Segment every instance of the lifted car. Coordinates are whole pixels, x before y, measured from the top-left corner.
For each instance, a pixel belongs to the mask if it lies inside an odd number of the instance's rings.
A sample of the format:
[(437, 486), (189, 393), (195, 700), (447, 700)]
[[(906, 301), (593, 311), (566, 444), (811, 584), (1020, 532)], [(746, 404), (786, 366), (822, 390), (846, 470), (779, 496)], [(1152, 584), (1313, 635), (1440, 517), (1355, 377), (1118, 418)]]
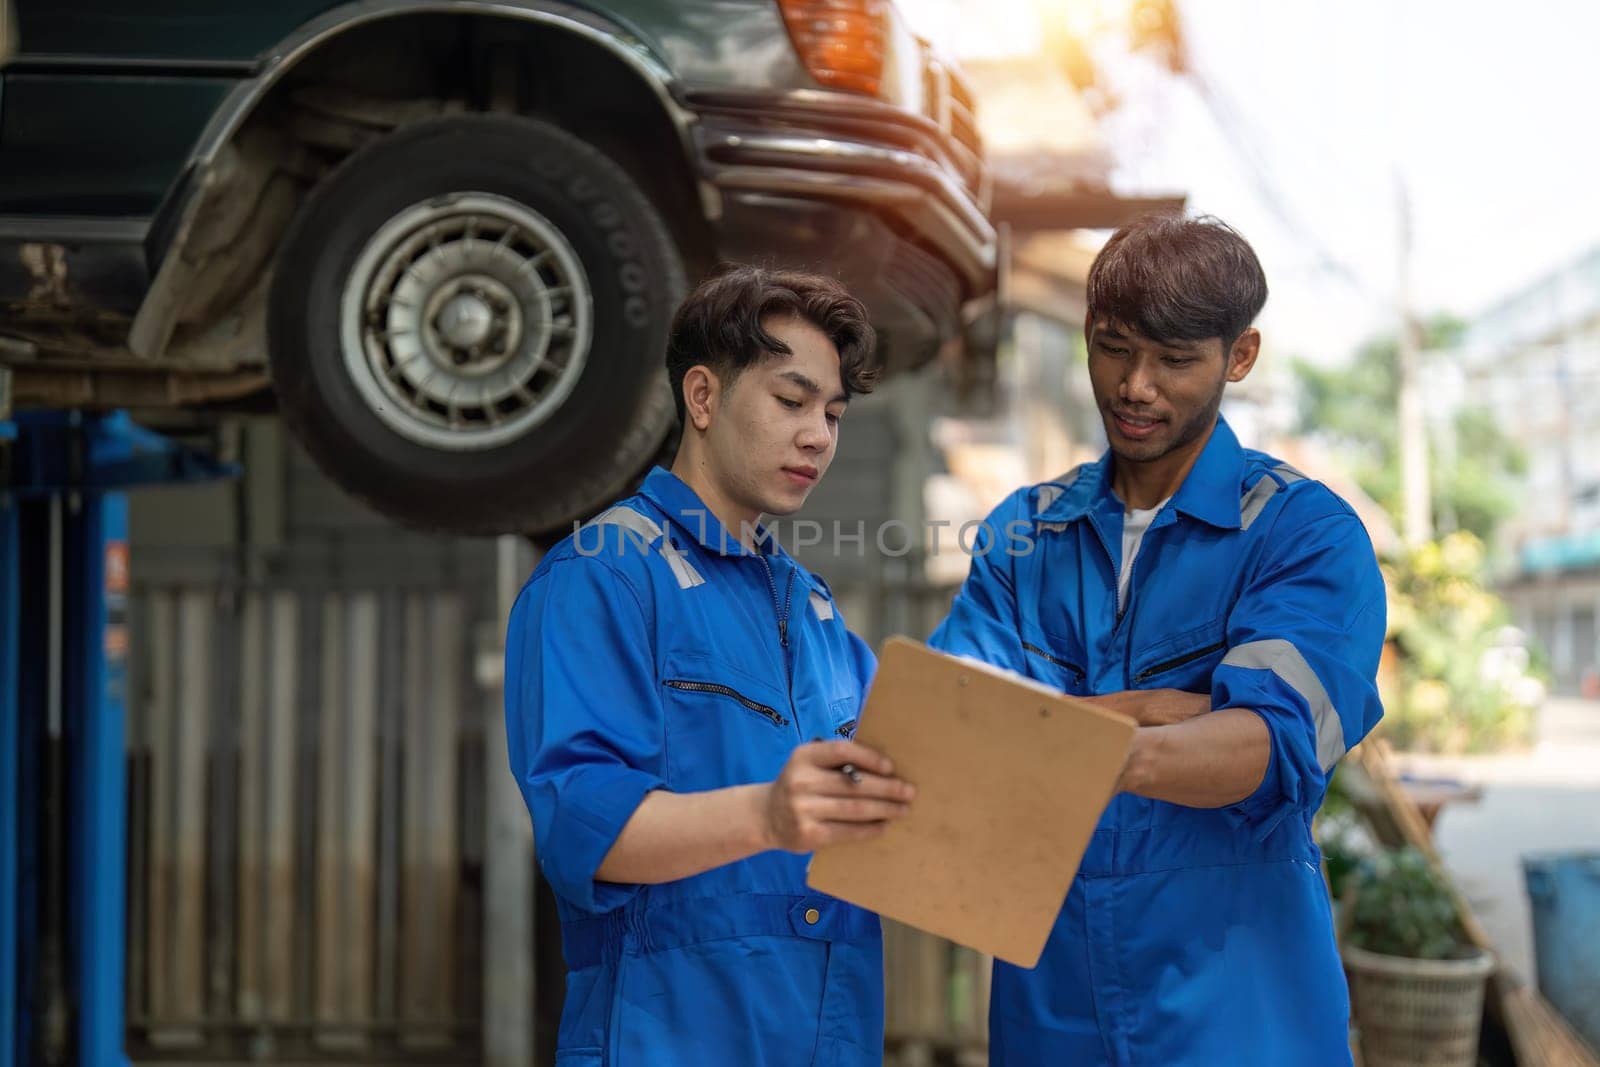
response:
[(996, 234), (986, 215), (989, 181), (967, 86), (883, 0), (595, 0), (582, 6), (544, 0), (0, 0), (0, 366), (19, 406), (162, 408), (238, 404), (269, 396), (314, 459), (349, 492), (406, 523), (465, 533), (550, 531), (588, 514), (620, 492), (657, 457), (675, 421), (661, 363), (666, 326), (687, 285), (723, 259), (802, 267), (836, 274), (866, 302), (882, 334), (885, 369), (896, 372), (956, 346), (996, 285)]

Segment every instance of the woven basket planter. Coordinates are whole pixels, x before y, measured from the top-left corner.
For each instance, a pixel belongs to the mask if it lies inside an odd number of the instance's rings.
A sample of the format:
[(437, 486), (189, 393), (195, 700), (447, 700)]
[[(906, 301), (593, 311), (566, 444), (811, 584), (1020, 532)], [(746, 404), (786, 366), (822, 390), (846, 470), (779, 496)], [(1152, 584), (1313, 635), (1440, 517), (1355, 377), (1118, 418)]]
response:
[(1475, 1067), (1486, 982), (1496, 965), (1492, 955), (1481, 952), (1463, 959), (1423, 960), (1383, 955), (1346, 945), (1341, 951), (1350, 981), (1352, 1010), (1359, 1036), (1364, 1067)]

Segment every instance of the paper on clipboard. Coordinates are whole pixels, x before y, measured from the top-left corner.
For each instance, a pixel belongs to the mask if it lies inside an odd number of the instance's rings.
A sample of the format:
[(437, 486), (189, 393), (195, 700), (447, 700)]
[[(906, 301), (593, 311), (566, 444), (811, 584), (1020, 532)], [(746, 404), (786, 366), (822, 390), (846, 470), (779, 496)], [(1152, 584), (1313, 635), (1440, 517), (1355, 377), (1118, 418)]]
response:
[(833, 845), (813, 855), (807, 877), (810, 887), (1027, 968), (1037, 962), (1096, 825), (1110, 799), (1136, 727), (1130, 719), (1077, 700), (1014, 673), (935, 651), (908, 639), (892, 638), (885, 644), (876, 677), (860, 719), (855, 739), (893, 758), (897, 775), (918, 787), (911, 811), (874, 840)]

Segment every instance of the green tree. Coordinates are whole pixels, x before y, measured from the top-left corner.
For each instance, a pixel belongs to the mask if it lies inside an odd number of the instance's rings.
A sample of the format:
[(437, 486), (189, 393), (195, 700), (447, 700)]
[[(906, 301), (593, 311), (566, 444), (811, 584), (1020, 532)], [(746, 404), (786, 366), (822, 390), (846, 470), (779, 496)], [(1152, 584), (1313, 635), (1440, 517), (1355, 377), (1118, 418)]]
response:
[[(1402, 509), (1398, 434), (1399, 343), (1390, 335), (1364, 344), (1348, 365), (1326, 369), (1298, 360), (1293, 364), (1300, 391), (1299, 433), (1332, 439), (1349, 455), (1353, 475), (1365, 491), (1396, 517)], [(1429, 440), (1434, 522), (1442, 534), (1463, 529), (1492, 544), (1496, 528), (1516, 508), (1515, 481), (1525, 471), (1525, 457), (1520, 447), (1497, 428), (1491, 411), (1469, 405), (1455, 414), (1447, 440)], [(1450, 316), (1437, 316), (1424, 328), (1424, 346), (1433, 350), (1447, 350), (1459, 340), (1464, 323)]]
[[(1450, 752), (1488, 750), (1525, 742), (1541, 687), (1514, 642), (1507, 645), (1508, 613), (1500, 599), (1483, 586), (1486, 544), (1515, 506), (1515, 480), (1525, 465), (1520, 448), (1497, 429), (1491, 412), (1469, 406), (1455, 414), (1449, 427), (1430, 441), (1432, 504), (1438, 540), (1405, 548), (1384, 563), (1389, 599), (1389, 636), (1396, 652), (1395, 668), (1384, 680), (1385, 733), (1397, 747)], [(1347, 366), (1329, 369), (1298, 362), (1294, 365), (1301, 392), (1299, 433), (1325, 438), (1340, 448), (1361, 488), (1396, 517), (1401, 510), (1398, 416), (1398, 346), (1394, 338), (1379, 338), (1363, 346)], [(1425, 347), (1446, 351), (1460, 338), (1460, 322), (1438, 317), (1425, 328)]]
[(1384, 563), (1390, 636), (1398, 653), (1396, 669), (1380, 681), (1385, 707), (1384, 730), (1396, 748), (1446, 752), (1487, 751), (1524, 743), (1531, 734), (1534, 707), (1543, 699), (1544, 687), (1521, 644), (1506, 641), (1510, 614), (1502, 600), (1483, 585), (1484, 547), (1471, 532), (1458, 531), (1412, 548), (1405, 548)]

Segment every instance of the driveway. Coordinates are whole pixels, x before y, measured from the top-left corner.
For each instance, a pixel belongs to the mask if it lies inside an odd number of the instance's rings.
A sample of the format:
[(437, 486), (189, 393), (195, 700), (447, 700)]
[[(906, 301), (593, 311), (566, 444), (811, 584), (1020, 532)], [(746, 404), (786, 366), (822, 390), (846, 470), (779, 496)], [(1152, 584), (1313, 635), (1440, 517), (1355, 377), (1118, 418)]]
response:
[(1508, 966), (1531, 981), (1535, 974), (1530, 913), (1520, 863), (1521, 855), (1549, 851), (1586, 850), (1600, 852), (1600, 702), (1558, 697), (1550, 699), (1538, 714), (1536, 744), (1526, 752), (1476, 757), (1400, 757), (1400, 767), (1419, 776), (1449, 776), (1484, 787), (1480, 802), (1448, 806), (1439, 817), (1433, 833), (1442, 858), (1475, 909)]

